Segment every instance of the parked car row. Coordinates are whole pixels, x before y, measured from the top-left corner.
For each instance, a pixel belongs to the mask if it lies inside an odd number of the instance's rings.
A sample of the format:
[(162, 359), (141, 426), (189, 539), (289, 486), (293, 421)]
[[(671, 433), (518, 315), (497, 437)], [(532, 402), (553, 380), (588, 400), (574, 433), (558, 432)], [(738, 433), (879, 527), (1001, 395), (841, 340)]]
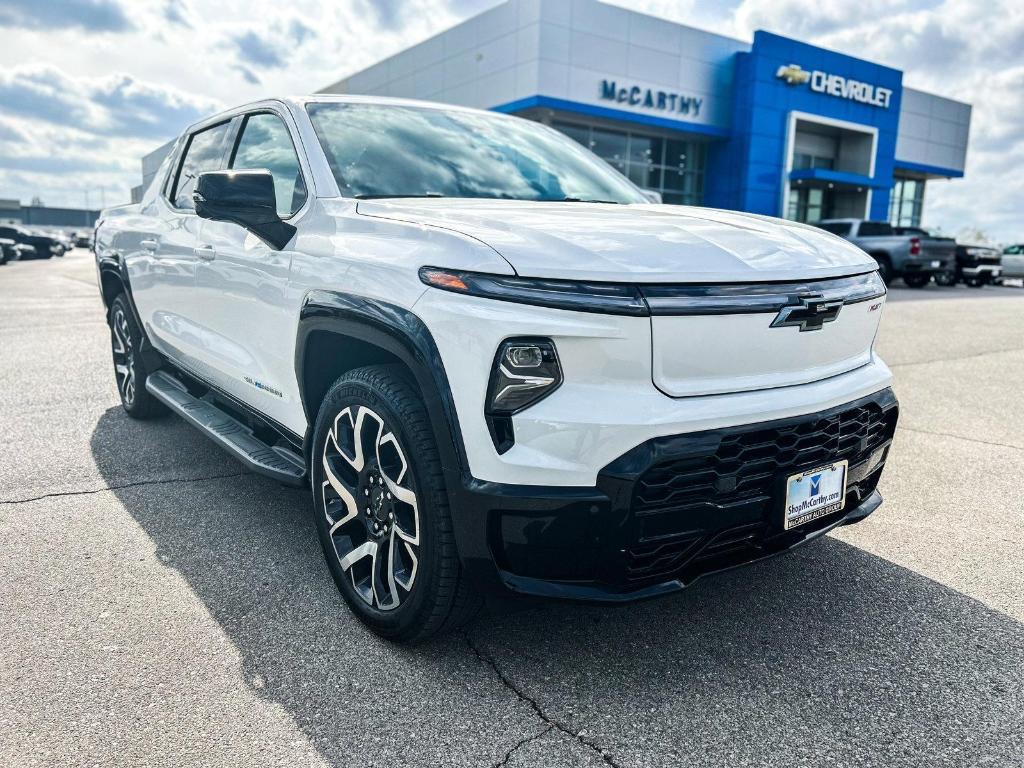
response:
[(0, 265), (12, 261), (36, 258), (43, 259), (62, 256), (68, 251), (76, 247), (92, 248), (93, 235), (88, 231), (67, 234), (59, 232), (46, 232), (21, 225), (0, 225)]
[(9, 238), (0, 237), (0, 265), (13, 261), (24, 259), (34, 258), (36, 252), (33, 246), (17, 242)]
[(879, 263), (879, 272), (887, 284), (900, 277), (908, 287), (921, 288), (934, 279), (937, 285), (950, 286), (960, 283), (973, 287), (999, 283), (1005, 278), (1024, 278), (1024, 245), (1009, 246), (1002, 254), (995, 246), (978, 243), (957, 243), (954, 238), (935, 235), (924, 228), (892, 226), (889, 222), (851, 219), (828, 219), (817, 222), (819, 227), (855, 243)]

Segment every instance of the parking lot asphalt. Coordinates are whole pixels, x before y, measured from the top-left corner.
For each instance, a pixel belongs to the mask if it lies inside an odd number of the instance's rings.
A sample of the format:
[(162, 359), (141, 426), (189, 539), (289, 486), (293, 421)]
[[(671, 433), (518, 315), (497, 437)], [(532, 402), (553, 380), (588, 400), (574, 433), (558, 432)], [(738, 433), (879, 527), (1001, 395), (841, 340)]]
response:
[(872, 517), (784, 557), (704, 580), (677, 596), (615, 609), (514, 601), (493, 601), (468, 631), (422, 648), (398, 648), (372, 636), (348, 613), (327, 572), (311, 523), (309, 495), (251, 474), (173, 416), (145, 424), (127, 419), (119, 406), (91, 255), (78, 249), (62, 259), (0, 267), (0, 664), (0, 765), (21, 765), (580, 766), (1021, 766), (1024, 758), (1024, 288), (892, 290), (878, 346), (896, 374), (902, 419), (881, 490), (887, 502)]

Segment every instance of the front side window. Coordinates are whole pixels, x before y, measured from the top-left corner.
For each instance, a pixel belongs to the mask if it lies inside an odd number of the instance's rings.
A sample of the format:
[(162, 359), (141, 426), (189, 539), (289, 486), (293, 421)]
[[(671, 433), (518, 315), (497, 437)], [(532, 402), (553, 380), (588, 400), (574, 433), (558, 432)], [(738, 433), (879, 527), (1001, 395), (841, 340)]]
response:
[(641, 193), (623, 177), (618, 175), (571, 140), (539, 124), (495, 114), (376, 104), (313, 102), (306, 107), (337, 182), (345, 194), (357, 197), (448, 197), (556, 201), (571, 200), (646, 203)]
[(299, 210), (306, 200), (307, 194), (296, 152), (286, 125), (277, 115), (269, 113), (257, 113), (246, 118), (230, 167), (234, 169), (267, 169), (273, 175), (278, 216), (287, 217)]
[(175, 182), (175, 187), (170, 199), (175, 207), (190, 210), (194, 209), (192, 194), (198, 175), (203, 172), (221, 169), (224, 152), (224, 141), (228, 133), (230, 122), (224, 122), (192, 135), (186, 148), (181, 166)]

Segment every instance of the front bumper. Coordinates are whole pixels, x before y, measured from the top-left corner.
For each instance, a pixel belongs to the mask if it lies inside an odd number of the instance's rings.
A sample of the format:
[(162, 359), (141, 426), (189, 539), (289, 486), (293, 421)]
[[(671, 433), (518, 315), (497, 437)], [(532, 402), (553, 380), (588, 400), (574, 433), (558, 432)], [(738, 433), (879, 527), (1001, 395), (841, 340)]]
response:
[(1002, 273), (1001, 265), (979, 264), (981, 265), (967, 266), (962, 267), (961, 271), (964, 276), (968, 278), (980, 278), (986, 280), (993, 280), (999, 277)]
[[(478, 585), (522, 594), (610, 602), (640, 599), (681, 589), (705, 575), (782, 553), (820, 536), (834, 527), (860, 521), (882, 503), (876, 487), (895, 432), (899, 404), (890, 388), (823, 412), (780, 420), (651, 439), (619, 457), (599, 472), (597, 486), (580, 488), (514, 486), (468, 479), (454, 496), (453, 515), (460, 552), (469, 578)], [(843, 510), (792, 530), (782, 528), (784, 481), (791, 474), (837, 459), (848, 459), (847, 502)]]

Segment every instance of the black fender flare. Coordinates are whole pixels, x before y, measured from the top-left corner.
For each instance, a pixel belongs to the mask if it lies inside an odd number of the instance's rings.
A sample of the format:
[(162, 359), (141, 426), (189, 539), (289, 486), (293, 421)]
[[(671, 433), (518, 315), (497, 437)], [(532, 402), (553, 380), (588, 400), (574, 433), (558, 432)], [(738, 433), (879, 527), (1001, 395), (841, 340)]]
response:
[(300, 311), (295, 349), (294, 367), (308, 426), (304, 448), (308, 461), (311, 457), (311, 442), (319, 404), (307, 402), (305, 376), (310, 336), (317, 332), (328, 332), (376, 346), (397, 359), (411, 372), (422, 395), (440, 454), (450, 495), (469, 473), (467, 457), (455, 405), (442, 359), (430, 331), (419, 317), (407, 309), (386, 302), (341, 292), (314, 290), (305, 295)]
[(114, 251), (108, 254), (96, 255), (100, 294), (109, 324), (110, 307), (104, 285), (104, 279), (114, 279), (120, 283), (134, 320), (142, 335), (142, 342), (140, 352), (147, 367), (151, 372), (163, 367), (163, 358), (151, 344), (143, 322), (135, 301), (127, 268), (123, 256), (119, 253)]

